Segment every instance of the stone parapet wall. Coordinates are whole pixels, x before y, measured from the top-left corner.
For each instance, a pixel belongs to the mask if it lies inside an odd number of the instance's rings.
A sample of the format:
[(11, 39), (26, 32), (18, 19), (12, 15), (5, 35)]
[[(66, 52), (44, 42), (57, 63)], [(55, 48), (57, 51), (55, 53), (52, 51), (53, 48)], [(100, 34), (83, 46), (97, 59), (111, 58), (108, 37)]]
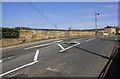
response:
[(13, 38), (9, 39), (8, 38), (4, 39), (0, 39), (1, 42), (2, 40), (2, 44), (0, 46), (6, 46), (20, 44), (24, 42), (30, 42), (31, 41), (44, 39), (55, 38), (65, 37), (74, 36), (83, 36), (88, 35), (86, 36), (91, 35), (95, 35), (95, 31), (93, 30), (62, 30), (48, 29), (20, 29), (19, 31), (20, 33), (20, 37), (17, 39), (11, 39)]
[(83, 30), (85, 31), (79, 30), (58, 30), (44, 29), (31, 29), (27, 30), (23, 29), (20, 29), (20, 38), (18, 39), (29, 41), (42, 39), (57, 38), (61, 37), (76, 36), (91, 35), (95, 35), (95, 32), (93, 31), (87, 31)]

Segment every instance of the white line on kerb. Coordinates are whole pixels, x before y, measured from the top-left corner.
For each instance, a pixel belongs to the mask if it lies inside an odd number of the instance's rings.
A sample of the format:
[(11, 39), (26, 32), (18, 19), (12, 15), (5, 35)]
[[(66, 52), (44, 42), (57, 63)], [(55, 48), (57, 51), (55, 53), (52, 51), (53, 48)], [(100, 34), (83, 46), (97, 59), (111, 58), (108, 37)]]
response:
[(34, 55), (34, 60), (32, 61), (37, 61), (39, 53), (39, 50), (37, 50), (35, 56)]
[(23, 68), (34, 64), (38, 62), (37, 58), (38, 60), (39, 50), (37, 50), (34, 56), (33, 62), (29, 63), (19, 67), (9, 71), (2, 74), (0, 74), (0, 78), (1, 77), (8, 74), (18, 70)]
[(78, 43), (74, 45), (66, 48), (58, 52), (62, 52), (71, 48), (80, 44), (81, 43)]

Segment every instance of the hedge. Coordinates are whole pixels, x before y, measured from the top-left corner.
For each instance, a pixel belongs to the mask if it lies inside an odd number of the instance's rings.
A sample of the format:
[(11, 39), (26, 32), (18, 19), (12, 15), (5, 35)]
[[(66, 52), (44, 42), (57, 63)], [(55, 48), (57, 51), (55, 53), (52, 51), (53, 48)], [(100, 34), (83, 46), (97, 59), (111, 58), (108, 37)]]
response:
[(1, 30), (2, 28), (2, 38), (19, 38), (19, 30), (15, 28), (6, 28), (2, 27)]

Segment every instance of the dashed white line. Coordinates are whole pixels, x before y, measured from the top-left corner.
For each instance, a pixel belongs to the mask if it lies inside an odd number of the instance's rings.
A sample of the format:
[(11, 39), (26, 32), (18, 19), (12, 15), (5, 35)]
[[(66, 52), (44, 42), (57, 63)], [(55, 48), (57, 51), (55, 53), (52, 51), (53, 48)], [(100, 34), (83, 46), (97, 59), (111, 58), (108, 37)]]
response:
[(8, 60), (14, 58), (16, 56), (10, 56), (12, 57), (8, 57), (0, 60), (0, 64), (1, 63), (5, 60)]
[[(86, 38), (89, 40), (81, 41), (79, 42), (84, 42), (94, 40), (96, 38), (89, 38), (91, 39)], [(83, 38), (79, 38), (81, 39), (77, 39), (79, 40), (83, 40)]]
[(52, 42), (54, 43), (59, 43), (63, 41), (64, 40), (61, 40), (57, 41)]
[(95, 39), (96, 38), (92, 38), (85, 41), (90, 41)]
[(34, 46), (26, 48), (25, 49), (25, 50), (33, 48), (45, 46), (52, 45), (54, 43), (49, 43), (45, 44)]
[(57, 44), (49, 46), (42, 48), (39, 49), (44, 49), (49, 48), (56, 45)]

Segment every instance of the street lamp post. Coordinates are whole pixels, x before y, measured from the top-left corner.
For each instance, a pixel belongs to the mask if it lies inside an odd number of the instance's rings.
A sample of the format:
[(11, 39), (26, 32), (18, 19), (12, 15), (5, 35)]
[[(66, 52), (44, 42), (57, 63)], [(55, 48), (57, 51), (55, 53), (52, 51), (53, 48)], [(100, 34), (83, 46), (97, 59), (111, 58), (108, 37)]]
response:
[(99, 13), (95, 12), (95, 35), (97, 35), (97, 15), (99, 15)]
[(57, 25), (54, 25), (56, 30), (57, 30)]

